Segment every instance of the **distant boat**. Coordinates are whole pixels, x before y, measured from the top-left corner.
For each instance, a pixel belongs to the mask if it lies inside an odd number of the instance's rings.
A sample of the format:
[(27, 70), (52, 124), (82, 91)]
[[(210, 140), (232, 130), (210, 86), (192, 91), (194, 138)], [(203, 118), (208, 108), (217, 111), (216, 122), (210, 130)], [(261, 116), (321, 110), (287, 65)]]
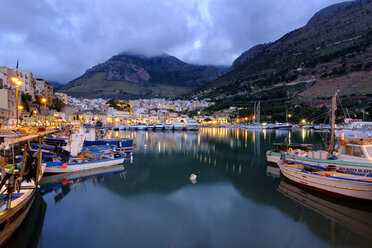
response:
[(162, 123), (158, 123), (156, 124), (155, 125), (155, 130), (163, 130), (164, 129), (164, 125)]
[(275, 123), (273, 124), (268, 124), (267, 127), (269, 129), (292, 129), (292, 124), (286, 123)]
[(127, 125), (120, 125), (119, 128), (119, 130), (125, 130), (129, 129), (129, 126)]
[(130, 131), (131, 130), (133, 130), (137, 129), (137, 124), (133, 124), (129, 126)]
[(198, 131), (200, 124), (194, 120), (193, 119), (189, 119), (186, 123), (185, 128), (186, 130), (193, 131)]
[(184, 124), (180, 122), (176, 122), (174, 125), (174, 129), (177, 130), (183, 130), (184, 128)]
[(372, 201), (372, 176), (363, 176), (333, 171), (326, 171), (322, 170), (314, 171), (309, 171), (305, 170), (306, 165), (295, 163), (293, 164), (280, 161), (278, 165), (282, 174), (288, 179), (300, 185), (311, 189), (317, 191), (342, 198), (364, 200)]
[(343, 135), (345, 140), (355, 138), (372, 138), (372, 122), (352, 122), (349, 127), (338, 130), (335, 133), (336, 137), (340, 137)]
[(153, 131), (155, 127), (154, 124), (150, 123), (151, 124), (147, 124), (147, 130), (149, 131)]
[(164, 125), (164, 129), (167, 130), (173, 130), (174, 126), (172, 123), (165, 123)]
[(143, 123), (138, 123), (137, 125), (137, 129), (140, 130), (146, 130), (147, 129), (147, 125)]

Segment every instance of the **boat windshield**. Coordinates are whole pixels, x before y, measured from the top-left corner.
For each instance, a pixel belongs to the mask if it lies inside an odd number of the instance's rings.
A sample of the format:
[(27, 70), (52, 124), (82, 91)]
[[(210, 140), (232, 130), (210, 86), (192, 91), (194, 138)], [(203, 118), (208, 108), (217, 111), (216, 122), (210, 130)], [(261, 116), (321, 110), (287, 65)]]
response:
[(342, 149), (342, 154), (343, 154), (351, 156), (361, 157), (363, 158), (365, 157), (361, 148), (362, 147), (357, 146), (353, 146), (347, 145)]

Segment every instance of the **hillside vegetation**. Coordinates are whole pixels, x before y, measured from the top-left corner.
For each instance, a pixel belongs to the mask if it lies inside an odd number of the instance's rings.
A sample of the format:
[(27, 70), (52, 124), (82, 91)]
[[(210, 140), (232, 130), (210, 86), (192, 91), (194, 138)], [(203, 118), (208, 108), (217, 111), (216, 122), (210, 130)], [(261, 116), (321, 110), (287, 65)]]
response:
[[(341, 91), (343, 95), (365, 95), (368, 99), (368, 94), (372, 94), (372, 0), (363, 0), (361, 1), (351, 1), (333, 5), (321, 10), (312, 17), (305, 26), (288, 33), (278, 40), (274, 42), (255, 46), (236, 59), (227, 73), (214, 81), (186, 96), (186, 97), (211, 98), (224, 99), (220, 101), (230, 102), (234, 104), (232, 100), (238, 98), (263, 100), (262, 91), (272, 90), (276, 93), (280, 86), (287, 85), (289, 90), (283, 93), (291, 102), (301, 100), (305, 102), (331, 96), (337, 88)], [(303, 87), (295, 87), (295, 85), (305, 83)], [(280, 93), (272, 95), (271, 100), (276, 96)]]

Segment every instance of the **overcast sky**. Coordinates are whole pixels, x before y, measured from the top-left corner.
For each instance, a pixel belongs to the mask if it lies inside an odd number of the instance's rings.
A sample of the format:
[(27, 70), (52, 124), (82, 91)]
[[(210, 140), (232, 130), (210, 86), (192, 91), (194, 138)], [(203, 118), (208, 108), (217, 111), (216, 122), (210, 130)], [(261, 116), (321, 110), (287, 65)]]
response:
[(290, 31), (305, 25), (310, 17), (316, 12), (325, 7), (342, 1), (336, 0), (170, 0), (2, 0), (0, 10), (0, 66), (15, 67), (18, 58), (20, 67), (34, 73), (34, 77), (65, 83), (81, 75), (89, 68), (108, 59), (112, 56), (121, 52), (130, 50), (147, 55), (155, 55), (165, 52), (187, 62), (197, 64), (230, 65), (236, 57), (256, 44), (274, 41)]

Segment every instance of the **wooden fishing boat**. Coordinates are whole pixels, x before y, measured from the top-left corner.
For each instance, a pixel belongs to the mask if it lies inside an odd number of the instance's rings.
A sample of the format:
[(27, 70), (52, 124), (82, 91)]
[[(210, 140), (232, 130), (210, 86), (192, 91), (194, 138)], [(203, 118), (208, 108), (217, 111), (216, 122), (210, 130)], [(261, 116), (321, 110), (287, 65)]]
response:
[(98, 168), (107, 167), (119, 164), (123, 164), (125, 157), (120, 155), (118, 157), (114, 157), (114, 154), (111, 156), (100, 157), (102, 158), (90, 161), (80, 158), (73, 158), (69, 160), (71, 161), (65, 162), (60, 161), (56, 162), (46, 162), (46, 165), (45, 174), (55, 174), (60, 173), (75, 172), (89, 170)]
[(322, 170), (314, 171), (310, 171), (306, 170), (306, 165), (295, 163), (290, 163), (279, 161), (278, 165), (282, 174), (288, 179), (302, 186), (331, 195), (339, 197), (351, 199), (366, 200), (372, 201), (372, 175), (367, 175), (363, 176), (335, 171), (326, 171)]
[(331, 166), (339, 170), (346, 172), (354, 172), (363, 174), (372, 173), (372, 139), (354, 139), (347, 142), (345, 140), (330, 157), (328, 152), (323, 150), (315, 151), (307, 151), (299, 149), (289, 149), (286, 151), (281, 151), (269, 150), (266, 154), (268, 162), (275, 163), (279, 162), (282, 156), (285, 155), (286, 159), (293, 162), (303, 164), (324, 170)]
[[(6, 242), (21, 224), (28, 213), (34, 200), (35, 194), (44, 171), (45, 164), (41, 163), (41, 150), (38, 151), (37, 155), (36, 168), (32, 167), (33, 161), (27, 158), (27, 147), (25, 144), (23, 151), (23, 157), (20, 170), (17, 169), (16, 164), (9, 164), (5, 166), (6, 160), (2, 156), (1, 167), (2, 172), (5, 175), (2, 179), (0, 191), (0, 246)], [(12, 155), (14, 160), (14, 152)], [(25, 181), (27, 177), (29, 181)], [(32, 179), (29, 179), (31, 175)]]
[(286, 151), (274, 150), (267, 151), (266, 155), (268, 162), (279, 162), (283, 155), (289, 160), (295, 163), (299, 163), (321, 169), (325, 170), (329, 167), (335, 168), (343, 172), (354, 172), (362, 174), (372, 173), (372, 138), (353, 139), (347, 140), (343, 137), (339, 138), (337, 144), (335, 145), (335, 119), (336, 99), (338, 95), (338, 91), (336, 91), (332, 99), (331, 135), (328, 150), (308, 151), (301, 149), (297, 149), (288, 148)]

